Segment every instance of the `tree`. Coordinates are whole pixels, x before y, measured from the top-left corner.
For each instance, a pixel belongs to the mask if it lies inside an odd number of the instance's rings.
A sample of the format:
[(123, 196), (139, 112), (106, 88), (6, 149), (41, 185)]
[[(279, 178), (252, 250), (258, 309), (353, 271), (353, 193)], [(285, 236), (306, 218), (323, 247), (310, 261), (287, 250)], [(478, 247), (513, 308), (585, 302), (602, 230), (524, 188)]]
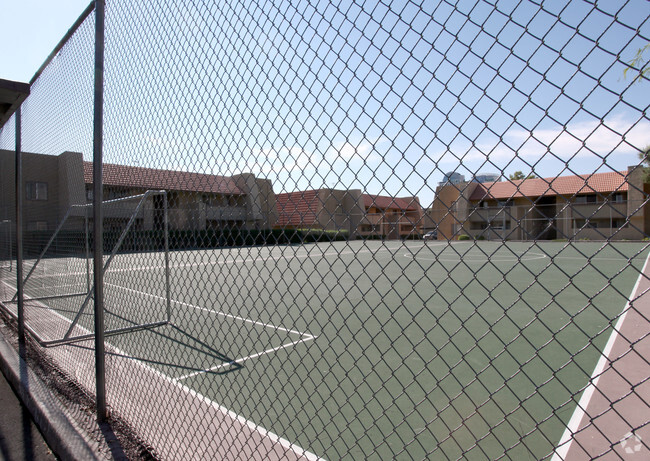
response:
[(529, 175), (525, 176), (522, 171), (515, 171), (514, 173), (509, 175), (509, 179), (512, 180), (533, 179), (537, 178), (536, 174), (530, 173)]
[(634, 71), (635, 73), (638, 69), (638, 75), (634, 76), (633, 83), (640, 82), (644, 78), (650, 78), (650, 62), (644, 56), (646, 52), (650, 50), (650, 42), (643, 47), (637, 50), (634, 58), (628, 63), (628, 67), (623, 71), (624, 78), (626, 78), (629, 71)]

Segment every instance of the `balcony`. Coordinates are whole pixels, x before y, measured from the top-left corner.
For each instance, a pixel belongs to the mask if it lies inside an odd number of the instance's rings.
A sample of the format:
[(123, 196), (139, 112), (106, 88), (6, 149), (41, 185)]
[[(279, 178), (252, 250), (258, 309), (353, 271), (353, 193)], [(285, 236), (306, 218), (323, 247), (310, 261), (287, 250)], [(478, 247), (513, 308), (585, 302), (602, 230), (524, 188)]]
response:
[(247, 217), (247, 207), (229, 206), (206, 206), (205, 211), (207, 220), (245, 220)]
[(583, 219), (588, 218), (590, 219), (623, 218), (627, 217), (627, 202), (610, 202), (608, 203), (602, 203), (574, 204), (571, 205), (572, 211), (572, 217), (576, 219)]

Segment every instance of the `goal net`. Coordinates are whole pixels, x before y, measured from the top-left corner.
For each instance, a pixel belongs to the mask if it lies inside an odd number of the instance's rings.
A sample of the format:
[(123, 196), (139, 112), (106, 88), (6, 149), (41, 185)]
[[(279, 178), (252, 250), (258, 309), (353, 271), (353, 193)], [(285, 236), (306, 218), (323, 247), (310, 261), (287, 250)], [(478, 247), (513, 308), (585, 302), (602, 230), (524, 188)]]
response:
[[(164, 324), (169, 320), (169, 259), (167, 229), (167, 199), (164, 191), (148, 191), (143, 194), (109, 200), (102, 203), (103, 261), (104, 290), (103, 297), (105, 334), (109, 335)], [(38, 231), (25, 233), (25, 277), (23, 283), (26, 323), (43, 345), (53, 345), (91, 337), (94, 330), (94, 293), (93, 254), (95, 245), (92, 204), (71, 206), (52, 235)], [(16, 293), (9, 303), (16, 303)]]

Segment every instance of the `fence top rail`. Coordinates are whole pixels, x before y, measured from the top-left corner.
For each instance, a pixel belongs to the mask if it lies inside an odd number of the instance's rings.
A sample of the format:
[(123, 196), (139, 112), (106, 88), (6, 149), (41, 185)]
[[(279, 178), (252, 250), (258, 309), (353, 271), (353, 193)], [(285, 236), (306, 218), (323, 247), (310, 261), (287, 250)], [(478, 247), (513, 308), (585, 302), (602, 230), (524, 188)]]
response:
[(95, 1), (92, 0), (76, 21), (62, 38), (34, 75), (29, 83), (31, 87), (36, 82), (45, 69), (73, 35), (81, 25), (95, 9)]

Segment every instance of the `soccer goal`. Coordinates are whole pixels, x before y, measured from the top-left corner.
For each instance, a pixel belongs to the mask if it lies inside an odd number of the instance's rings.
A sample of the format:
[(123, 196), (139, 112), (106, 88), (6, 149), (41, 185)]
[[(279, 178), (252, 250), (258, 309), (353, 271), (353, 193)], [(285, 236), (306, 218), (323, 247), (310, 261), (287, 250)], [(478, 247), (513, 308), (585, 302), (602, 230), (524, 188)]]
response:
[[(102, 203), (103, 252), (104, 320), (106, 336), (166, 325), (170, 320), (169, 258), (167, 200), (166, 191), (151, 190), (142, 194), (108, 200)], [(94, 337), (94, 279), (92, 259), (93, 249), (96, 244), (93, 232), (93, 204), (71, 206), (47, 242), (36, 235), (30, 236), (30, 248), (42, 248), (36, 257), (24, 263), (29, 269), (23, 281), (23, 289), (25, 304), (26, 326), (40, 344), (46, 347), (74, 342)], [(16, 303), (17, 292), (9, 302)]]

